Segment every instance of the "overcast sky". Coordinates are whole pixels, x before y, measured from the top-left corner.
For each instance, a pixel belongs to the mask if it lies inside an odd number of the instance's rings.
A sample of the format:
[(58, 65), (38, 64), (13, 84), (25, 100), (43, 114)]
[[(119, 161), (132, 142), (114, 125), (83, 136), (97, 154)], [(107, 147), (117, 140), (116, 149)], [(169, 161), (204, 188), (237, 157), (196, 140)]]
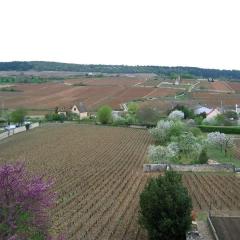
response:
[(117, 64), (140, 65), (189, 66), (226, 69), (240, 69), (240, 0), (0, 0), (0, 61), (27, 60), (39, 60), (91, 64)]

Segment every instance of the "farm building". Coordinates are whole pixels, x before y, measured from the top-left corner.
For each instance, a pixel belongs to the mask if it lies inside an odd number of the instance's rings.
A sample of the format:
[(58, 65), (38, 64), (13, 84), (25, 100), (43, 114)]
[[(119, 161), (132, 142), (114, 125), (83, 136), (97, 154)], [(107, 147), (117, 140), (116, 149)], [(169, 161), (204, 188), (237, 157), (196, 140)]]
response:
[(205, 112), (206, 114), (206, 118), (208, 118), (209, 119), (214, 117), (221, 113), (219, 109), (217, 108), (212, 108), (212, 109), (202, 106), (200, 106), (196, 108), (195, 107), (194, 114), (198, 115), (196, 114), (201, 114)]
[(75, 104), (69, 107), (61, 107), (57, 109), (57, 113), (60, 114), (64, 114), (66, 116), (68, 112), (78, 115), (80, 119), (83, 119), (87, 117), (88, 115), (87, 109), (86, 108), (83, 102), (78, 103), (80, 104)]

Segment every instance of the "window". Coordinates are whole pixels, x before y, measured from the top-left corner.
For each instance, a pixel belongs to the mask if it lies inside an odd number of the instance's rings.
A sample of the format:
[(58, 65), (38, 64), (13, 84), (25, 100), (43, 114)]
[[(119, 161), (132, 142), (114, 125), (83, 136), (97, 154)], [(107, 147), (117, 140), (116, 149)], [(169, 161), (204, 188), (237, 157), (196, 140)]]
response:
[(74, 108), (74, 111), (76, 111), (76, 108)]

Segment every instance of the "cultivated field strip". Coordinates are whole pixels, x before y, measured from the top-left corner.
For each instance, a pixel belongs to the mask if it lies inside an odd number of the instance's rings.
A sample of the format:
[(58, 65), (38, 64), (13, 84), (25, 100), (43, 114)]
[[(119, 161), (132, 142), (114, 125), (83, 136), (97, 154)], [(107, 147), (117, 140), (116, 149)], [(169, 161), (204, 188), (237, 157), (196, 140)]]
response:
[(240, 211), (240, 191), (239, 186), (240, 182), (240, 178), (233, 175), (220, 175), (208, 173), (209, 174), (200, 174), (193, 173), (191, 174), (183, 174), (183, 182), (188, 189), (193, 202), (193, 206), (195, 210), (219, 210), (236, 211)]
[(56, 206), (51, 212), (51, 216), (54, 232), (65, 232), (68, 240), (84, 239), (89, 240), (102, 239), (106, 240), (117, 239), (133, 239), (135, 240), (146, 239), (146, 233), (140, 229), (138, 224), (139, 194), (142, 190), (147, 182), (148, 176), (143, 174), (142, 168), (146, 155), (146, 150), (152, 140), (147, 131), (134, 129), (75, 125), (71, 124), (58, 124), (54, 125), (48, 125), (28, 133), (24, 133), (20, 135), (11, 137), (0, 145), (0, 162), (8, 161), (13, 162), (20, 160), (24, 161), (29, 169), (39, 174), (43, 174), (56, 180), (55, 189), (58, 195)]

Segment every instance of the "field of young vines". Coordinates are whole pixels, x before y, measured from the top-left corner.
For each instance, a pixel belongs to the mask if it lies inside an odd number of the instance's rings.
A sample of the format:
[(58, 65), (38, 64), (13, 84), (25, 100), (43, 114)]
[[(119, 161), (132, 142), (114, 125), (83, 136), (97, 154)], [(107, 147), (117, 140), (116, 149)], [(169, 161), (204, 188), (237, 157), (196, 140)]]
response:
[(152, 140), (147, 131), (134, 129), (90, 126), (84, 126), (69, 124), (59, 124), (46, 126), (24, 133), (10, 137), (0, 143), (0, 163), (6, 162), (24, 161), (29, 169), (36, 173), (45, 175), (55, 180), (55, 190), (58, 194), (58, 199), (56, 207), (51, 212), (53, 227), (53, 231), (66, 233), (68, 240), (85, 239), (93, 240), (96, 239), (146, 239), (146, 235), (137, 224), (139, 195), (148, 179), (143, 173), (142, 168), (146, 155), (146, 149)]
[(183, 175), (183, 181), (185, 185), (188, 189), (193, 202), (193, 206), (196, 211), (220, 210), (229, 211), (240, 211), (240, 191), (239, 186), (240, 182), (240, 178), (232, 174), (223, 175), (207, 173), (202, 174), (190, 173)]
[[(139, 195), (143, 189), (149, 177), (158, 175), (143, 173), (143, 164), (146, 160), (146, 149), (153, 141), (147, 130), (114, 127), (92, 126), (74, 124), (49, 124), (30, 131), (12, 136), (0, 142), (0, 163), (21, 161), (25, 162), (27, 168), (35, 174), (44, 175), (53, 179), (55, 183), (54, 191), (58, 194), (56, 206), (51, 211), (52, 231), (58, 233), (65, 233), (68, 240), (74, 240), (78, 239), (93, 240), (99, 239), (104, 240), (124, 239), (131, 240), (147, 240), (146, 232), (141, 229), (138, 223)], [(240, 179), (232, 175), (203, 174), (185, 173), (183, 177), (183, 182), (188, 189), (193, 200), (193, 206), (196, 211), (207, 211), (210, 207), (214, 210), (240, 210), (240, 192), (239, 187)]]

